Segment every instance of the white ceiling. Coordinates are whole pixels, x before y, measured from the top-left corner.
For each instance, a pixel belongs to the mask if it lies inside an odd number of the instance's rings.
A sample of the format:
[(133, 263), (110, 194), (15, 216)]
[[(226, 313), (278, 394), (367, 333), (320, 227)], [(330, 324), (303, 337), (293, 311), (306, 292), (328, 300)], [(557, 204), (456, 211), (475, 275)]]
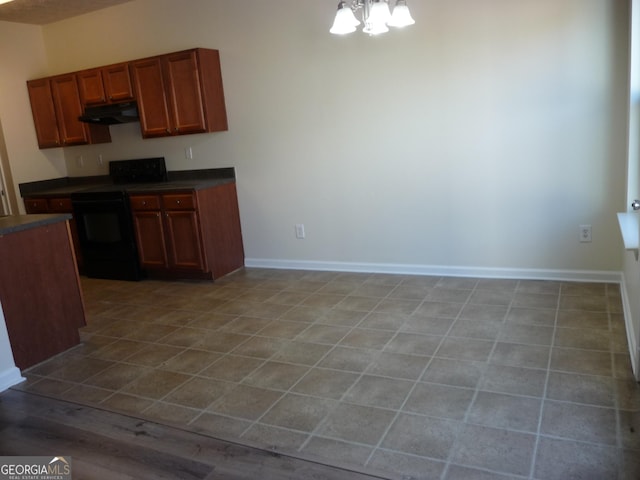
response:
[(0, 5), (0, 21), (4, 21), (42, 25), (58, 21), (115, 5), (127, 2), (132, 0), (15, 0), (8, 3)]

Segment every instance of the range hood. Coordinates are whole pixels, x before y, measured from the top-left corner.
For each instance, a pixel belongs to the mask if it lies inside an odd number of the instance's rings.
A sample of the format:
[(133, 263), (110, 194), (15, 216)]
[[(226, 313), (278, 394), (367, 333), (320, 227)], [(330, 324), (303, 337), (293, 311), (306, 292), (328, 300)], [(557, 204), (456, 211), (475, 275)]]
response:
[(139, 121), (139, 116), (136, 102), (125, 102), (123, 103), (111, 104), (107, 105), (86, 107), (83, 115), (78, 117), (80, 121), (93, 124), (106, 125), (118, 124)]

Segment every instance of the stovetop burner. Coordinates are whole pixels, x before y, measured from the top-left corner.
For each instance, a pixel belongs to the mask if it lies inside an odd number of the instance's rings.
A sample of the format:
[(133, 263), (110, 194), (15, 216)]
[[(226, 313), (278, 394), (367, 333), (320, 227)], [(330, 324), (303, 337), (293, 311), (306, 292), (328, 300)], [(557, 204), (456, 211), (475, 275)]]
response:
[(164, 182), (168, 180), (165, 161), (164, 157), (127, 160), (113, 161), (109, 162), (109, 174), (115, 184), (132, 183), (153, 183)]

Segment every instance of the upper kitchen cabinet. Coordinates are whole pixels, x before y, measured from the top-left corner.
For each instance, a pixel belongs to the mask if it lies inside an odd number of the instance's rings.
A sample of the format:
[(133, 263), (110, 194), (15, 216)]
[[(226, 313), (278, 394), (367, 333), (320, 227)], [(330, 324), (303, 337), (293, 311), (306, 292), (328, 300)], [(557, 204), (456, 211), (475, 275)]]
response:
[(77, 77), (78, 85), (81, 101), (83, 105), (97, 105), (134, 100), (134, 95), (129, 70), (128, 63), (121, 63), (113, 65), (77, 72)]
[(75, 74), (66, 74), (47, 78), (28, 81), (27, 84), (38, 142), (40, 149), (47, 148), (95, 143), (103, 143), (111, 141), (109, 130), (106, 126), (89, 125), (81, 122), (77, 119), (82, 113), (82, 107)]
[(226, 111), (218, 51), (207, 49), (194, 49), (130, 62), (135, 95), (138, 105), (142, 134), (144, 138), (207, 132), (223, 131), (228, 129)]

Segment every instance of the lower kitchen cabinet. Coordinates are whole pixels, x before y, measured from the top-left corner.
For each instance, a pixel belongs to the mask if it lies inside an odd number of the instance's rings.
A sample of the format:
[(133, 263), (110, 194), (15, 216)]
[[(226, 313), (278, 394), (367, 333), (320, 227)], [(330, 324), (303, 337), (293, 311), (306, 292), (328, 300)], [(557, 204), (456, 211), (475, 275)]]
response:
[[(28, 197), (24, 198), (25, 209), (27, 214), (60, 213), (68, 213), (73, 215), (73, 208), (70, 196), (64, 197), (52, 197), (48, 198), (40, 197)], [(69, 220), (69, 226), (77, 264), (79, 269), (82, 270), (83, 263), (82, 254), (80, 247), (78, 232), (75, 220), (73, 218)]]
[[(79, 328), (86, 325), (84, 306), (77, 268), (74, 263), (69, 230), (65, 218), (45, 215), (27, 216), (8, 217), (0, 221), (0, 300), (16, 365), (21, 369), (25, 369), (64, 351), (80, 343)], [(10, 227), (9, 223), (17, 218), (27, 227), (20, 230), (3, 229), (3, 223)], [(49, 223), (42, 223), (47, 217), (55, 217)]]
[(143, 194), (130, 194), (129, 198), (133, 217), (136, 238), (141, 266), (152, 276), (156, 274), (176, 278), (218, 278), (243, 266), (244, 258), (235, 185), (233, 182), (205, 189), (165, 193)]

